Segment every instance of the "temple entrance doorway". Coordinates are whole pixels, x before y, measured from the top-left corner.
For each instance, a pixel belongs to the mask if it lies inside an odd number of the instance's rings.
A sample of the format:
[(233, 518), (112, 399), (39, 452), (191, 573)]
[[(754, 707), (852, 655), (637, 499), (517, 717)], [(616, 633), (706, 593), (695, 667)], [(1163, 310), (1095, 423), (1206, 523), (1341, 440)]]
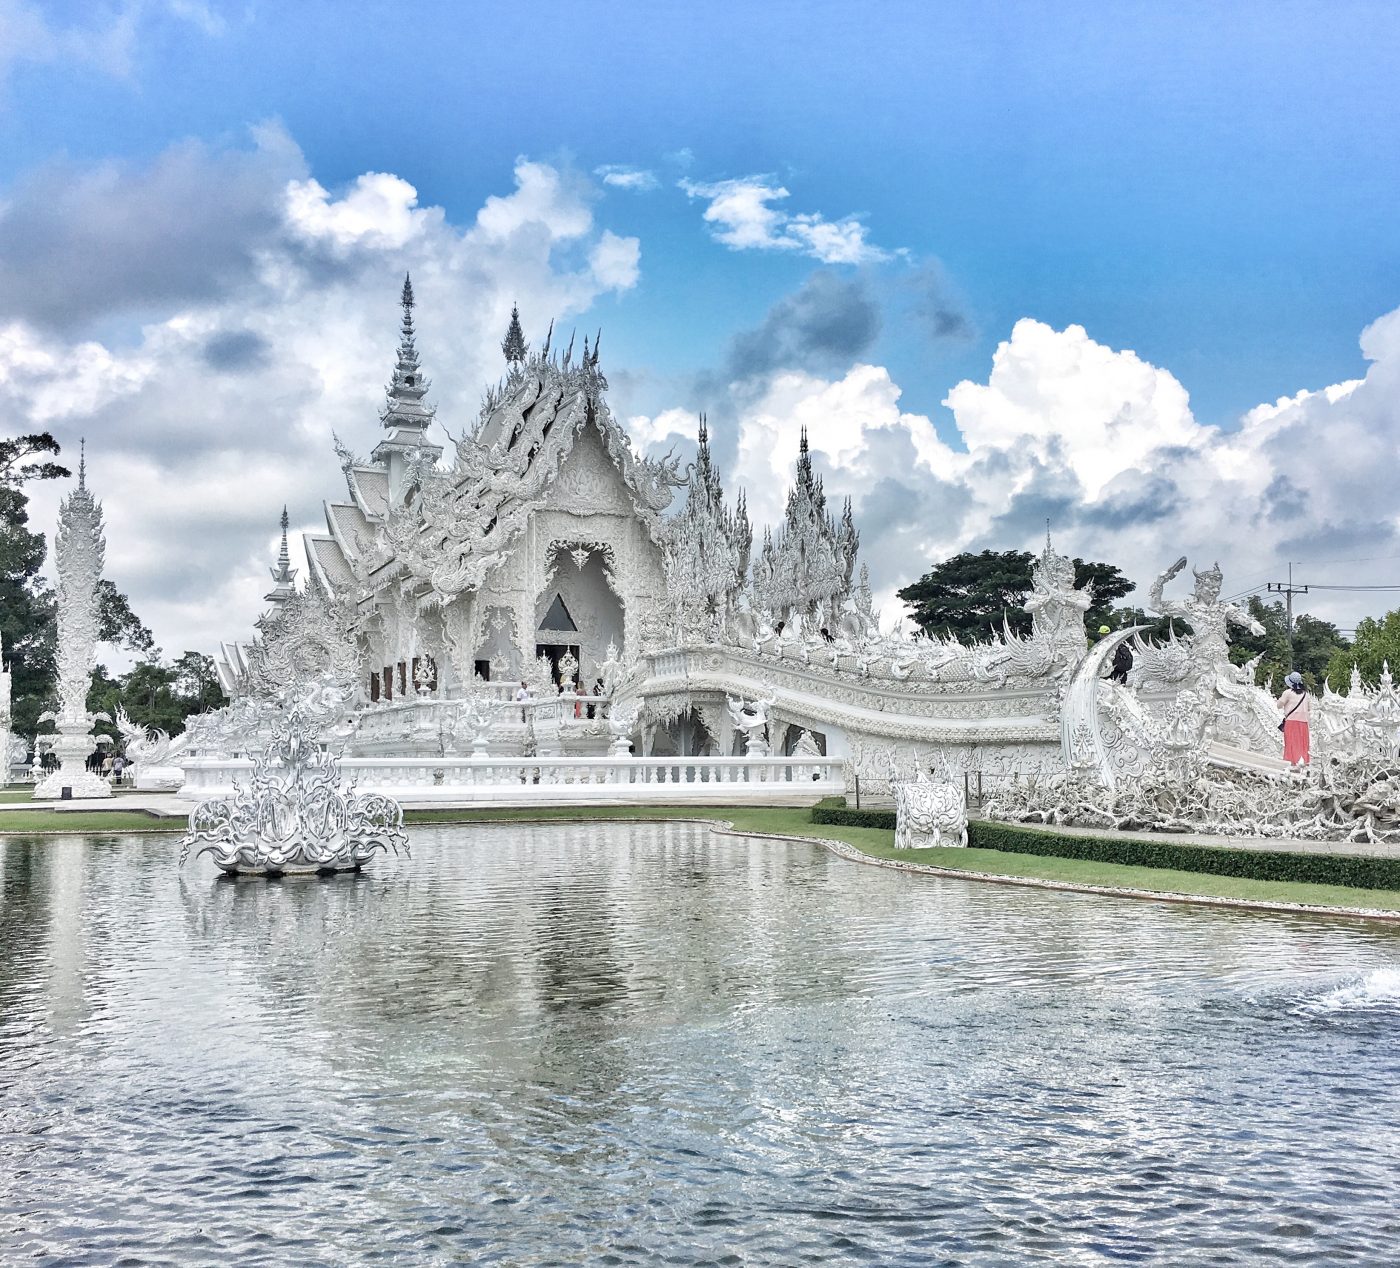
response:
[(580, 543), (554, 542), (548, 584), (536, 600), (536, 655), (548, 657), (558, 684), (560, 660), (567, 652), (577, 664), (576, 672), (586, 692), (593, 688), (612, 643), (621, 652), (623, 645), (623, 604), (612, 585), (602, 548)]

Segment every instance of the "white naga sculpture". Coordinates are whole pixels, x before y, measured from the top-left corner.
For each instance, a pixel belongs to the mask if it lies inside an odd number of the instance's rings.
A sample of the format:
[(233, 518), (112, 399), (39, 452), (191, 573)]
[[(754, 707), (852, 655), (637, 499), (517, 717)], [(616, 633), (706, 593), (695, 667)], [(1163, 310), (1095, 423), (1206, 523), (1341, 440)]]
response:
[(358, 871), (379, 851), (409, 852), (400, 805), (392, 799), (378, 794), (356, 794), (353, 785), (341, 791), (339, 759), (317, 741), (332, 710), (323, 692), (314, 692), (275, 713), (271, 739), (255, 757), (251, 789), (235, 785), (235, 796), (205, 800), (192, 811), (180, 858), (182, 867), (194, 846), (197, 854), (209, 853), (218, 867), (228, 873), (274, 875)]
[(105, 553), (101, 507), (85, 484), (85, 453), (80, 459), (78, 487), (61, 502), (55, 553), (58, 575), (57, 602), (59, 710), (43, 713), (39, 721), (54, 720), (58, 733), (51, 746), (60, 766), (35, 786), (34, 799), (59, 799), (67, 787), (75, 798), (111, 797), (112, 790), (106, 779), (85, 769), (85, 763), (98, 741), (91, 732), (95, 721), (111, 721), (105, 714), (89, 714), (86, 704), (99, 627), (98, 593)]
[(134, 722), (120, 705), (113, 722), (123, 738), (123, 751), (131, 766), (133, 785), (140, 790), (167, 791), (177, 789), (183, 783), (184, 772), (171, 760), (182, 752), (187, 742), (185, 735), (172, 739), (164, 730), (156, 728), (148, 729)]
[(966, 847), (968, 842), (968, 824), (965, 790), (957, 784), (947, 780), (933, 781), (922, 770), (914, 781), (892, 780), (891, 784), (896, 806), (895, 847), (901, 849), (947, 846)]
[(751, 757), (763, 757), (769, 754), (769, 743), (767, 738), (768, 712), (775, 702), (775, 695), (770, 693), (767, 697), (749, 700), (726, 697), (729, 715), (734, 728), (743, 733), (745, 742), (745, 755)]

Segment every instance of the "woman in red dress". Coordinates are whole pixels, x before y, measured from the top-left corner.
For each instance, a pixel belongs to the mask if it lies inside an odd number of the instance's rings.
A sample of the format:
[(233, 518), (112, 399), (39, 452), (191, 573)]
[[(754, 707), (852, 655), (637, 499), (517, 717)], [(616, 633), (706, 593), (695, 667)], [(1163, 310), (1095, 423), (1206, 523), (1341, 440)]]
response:
[(1286, 676), (1284, 693), (1277, 699), (1277, 705), (1284, 715), (1282, 725), (1284, 749), (1284, 760), (1294, 765), (1310, 763), (1309, 723), (1310, 719), (1310, 699), (1304, 688), (1301, 675), (1295, 671)]

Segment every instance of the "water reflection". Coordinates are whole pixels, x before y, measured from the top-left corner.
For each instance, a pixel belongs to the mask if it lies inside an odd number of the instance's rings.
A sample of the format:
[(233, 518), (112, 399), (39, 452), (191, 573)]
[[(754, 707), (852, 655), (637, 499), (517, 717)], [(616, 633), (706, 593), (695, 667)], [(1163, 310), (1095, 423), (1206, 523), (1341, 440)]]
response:
[(155, 837), (7, 841), (0, 850), (0, 1143), (14, 1165), (0, 1172), (0, 1258), (105, 1263), (123, 1257), (248, 1264), (403, 1257), (413, 1261), (791, 1263), (807, 1257), (892, 1263), (1069, 1261), (1392, 1260), (1400, 1250), (1393, 1177), (1400, 1158), (1400, 937), (1385, 926), (1129, 902), (915, 877), (852, 865), (810, 847), (720, 837), (696, 825), (418, 829), (413, 860), (385, 860), (361, 877), (229, 880), (203, 865), (174, 869), (174, 843)]

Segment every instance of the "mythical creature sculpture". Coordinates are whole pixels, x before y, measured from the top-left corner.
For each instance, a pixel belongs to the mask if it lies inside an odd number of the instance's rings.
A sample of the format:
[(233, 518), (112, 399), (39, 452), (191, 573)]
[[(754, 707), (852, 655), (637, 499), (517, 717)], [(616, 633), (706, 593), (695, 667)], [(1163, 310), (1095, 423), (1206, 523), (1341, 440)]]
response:
[(304, 697), (277, 713), (270, 740), (255, 757), (251, 788), (235, 785), (235, 796), (203, 801), (191, 812), (188, 832), (182, 842), (181, 866), (194, 846), (199, 854), (210, 853), (216, 865), (225, 872), (277, 876), (294, 873), (321, 873), (360, 869), (377, 851), (409, 852), (399, 804), (388, 797), (340, 789), (339, 759), (317, 741), (325, 719), (317, 701)]
[(136, 788), (144, 790), (166, 790), (178, 788), (183, 781), (183, 772), (173, 761), (188, 744), (185, 735), (173, 739), (164, 730), (157, 728), (148, 729), (133, 721), (120, 705), (113, 722), (123, 738), (123, 749), (126, 757), (132, 765), (131, 781)]
[(965, 792), (961, 786), (951, 781), (932, 781), (922, 770), (914, 781), (892, 780), (891, 785), (896, 805), (896, 824), (895, 847), (901, 849), (953, 846), (966, 847), (968, 842), (968, 824)]
[(768, 723), (768, 711), (775, 703), (776, 693), (770, 692), (766, 697), (751, 699), (726, 697), (728, 710), (732, 726), (744, 734), (746, 755), (755, 757), (766, 756), (769, 751), (766, 735)]
[(1190, 623), (1193, 630), (1192, 641), (1193, 660), (1203, 669), (1228, 663), (1228, 628), (1233, 625), (1259, 637), (1265, 633), (1263, 626), (1235, 604), (1222, 602), (1219, 597), (1224, 577), (1218, 564), (1204, 572), (1194, 571), (1195, 587), (1190, 597), (1183, 599), (1169, 599), (1164, 596), (1164, 587), (1187, 566), (1187, 558), (1183, 555), (1154, 581), (1149, 593), (1149, 608), (1163, 616), (1179, 617)]

